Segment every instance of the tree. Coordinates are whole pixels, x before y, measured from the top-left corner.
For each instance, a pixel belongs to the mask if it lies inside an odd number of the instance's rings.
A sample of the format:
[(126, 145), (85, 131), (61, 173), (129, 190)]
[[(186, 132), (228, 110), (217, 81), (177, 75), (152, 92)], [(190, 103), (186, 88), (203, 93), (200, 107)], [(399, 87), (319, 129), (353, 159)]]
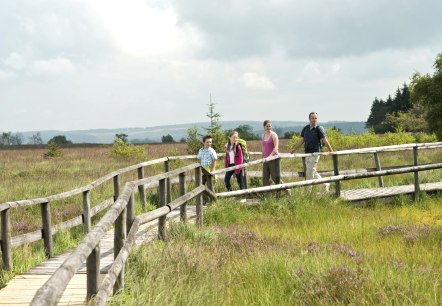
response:
[(33, 134), (30, 138), (29, 136), (28, 142), (29, 144), (36, 145), (41, 145), (43, 144), (43, 140), (41, 136), (40, 132), (35, 133), (37, 134)]
[(399, 113), (408, 113), (413, 106), (410, 101), (410, 94), (408, 86), (404, 83), (402, 88), (397, 88), (394, 98), (392, 98), (389, 94), (386, 101), (376, 98), (373, 102), (370, 113), (366, 123), (366, 127), (373, 129), (377, 133), (393, 132), (396, 127), (392, 124), (394, 120), (392, 121)]
[(215, 111), (215, 103), (211, 99), (210, 95), (210, 101), (208, 105), (209, 109), (206, 115), (210, 120), (210, 124), (209, 128), (206, 128), (207, 134), (212, 136), (213, 141), (211, 146), (218, 152), (224, 152), (226, 140), (226, 138), (221, 126), (220, 120), (221, 114)]
[(229, 130), (225, 131), (226, 136), (227, 135), (231, 132), (233, 131), (237, 131), (238, 132), (241, 139), (248, 140), (255, 140), (260, 138), (259, 135), (258, 135), (253, 132), (253, 128), (249, 125), (239, 125), (238, 127), (232, 130)]
[(128, 143), (128, 135), (124, 133), (119, 133), (121, 134), (115, 134), (115, 137), (122, 140), (124, 143)]
[(66, 136), (62, 135), (59, 135), (55, 136), (48, 141), (48, 145), (50, 143), (54, 143), (59, 145), (64, 144), (72, 144), (72, 142), (71, 141), (66, 139)]
[(433, 66), (435, 70), (433, 75), (428, 74), (422, 75), (419, 73), (415, 73), (412, 78), (410, 89), (411, 89), (411, 100), (413, 104), (422, 106), (424, 110), (424, 117), (428, 125), (430, 132), (434, 132), (441, 141), (442, 139), (442, 62), (442, 52), (437, 57)]
[(201, 135), (198, 134), (198, 127), (196, 126), (192, 126), (194, 127), (190, 127), (187, 131), (187, 136), (186, 140), (187, 144), (187, 152), (190, 154), (197, 154), (198, 150), (202, 147), (202, 144)]
[(385, 122), (393, 127), (395, 131), (414, 132), (424, 132), (428, 130), (428, 126), (426, 121), (424, 117), (424, 112), (422, 107), (418, 105), (409, 110), (408, 112), (401, 111), (394, 115), (389, 113), (388, 113), (386, 117)]
[(175, 143), (175, 141), (172, 135), (168, 134), (164, 136), (163, 135), (161, 139), (162, 143)]
[(23, 143), (23, 136), (21, 133), (17, 133), (13, 134), (10, 130), (9, 132), (3, 132), (0, 136), (0, 146), (20, 145)]

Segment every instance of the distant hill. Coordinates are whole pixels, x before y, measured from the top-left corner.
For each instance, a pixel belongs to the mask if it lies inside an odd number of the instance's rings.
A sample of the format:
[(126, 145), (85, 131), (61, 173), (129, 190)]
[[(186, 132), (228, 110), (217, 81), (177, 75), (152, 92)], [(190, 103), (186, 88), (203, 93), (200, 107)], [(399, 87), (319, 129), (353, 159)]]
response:
[[(198, 123), (193, 123), (136, 128), (95, 129), (83, 130), (62, 131), (54, 130), (21, 132), (24, 138), (24, 143), (26, 143), (28, 138), (39, 131), (44, 142), (46, 142), (53, 137), (59, 135), (64, 135), (66, 138), (74, 143), (99, 143), (108, 144), (114, 141), (115, 134), (119, 134), (123, 133), (128, 135), (129, 140), (134, 143), (150, 143), (161, 142), (161, 137), (170, 134), (177, 141), (186, 136), (188, 128), (196, 125), (199, 129), (201, 134), (204, 134), (205, 128), (209, 126), (209, 122), (202, 122)], [(361, 133), (365, 131), (365, 122), (359, 121), (355, 122), (339, 121), (331, 121), (329, 122), (319, 123), (326, 128), (338, 127), (344, 133), (349, 133), (353, 131), (357, 133)], [(299, 132), (308, 122), (291, 121), (272, 121), (274, 130), (283, 135), (287, 131)], [(263, 132), (262, 121), (224, 121), (222, 124), (223, 129), (227, 130), (236, 128), (240, 125), (249, 125), (253, 128), (254, 132), (260, 135)]]

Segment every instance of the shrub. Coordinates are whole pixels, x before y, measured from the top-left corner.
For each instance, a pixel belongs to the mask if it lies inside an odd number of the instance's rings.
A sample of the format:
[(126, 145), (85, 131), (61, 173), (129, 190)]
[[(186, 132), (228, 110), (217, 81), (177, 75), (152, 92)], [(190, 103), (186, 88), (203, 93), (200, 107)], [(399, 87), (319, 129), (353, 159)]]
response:
[[(415, 134), (402, 131), (398, 131), (394, 133), (390, 132), (380, 135), (375, 134), (372, 130), (364, 132), (363, 134), (352, 133), (348, 134), (341, 134), (337, 129), (330, 129), (326, 131), (327, 138), (334, 150), (340, 150), (361, 148), (404, 144), (411, 143), (416, 143), (433, 142), (437, 140), (437, 138), (434, 134), (418, 133)], [(289, 148), (293, 147), (299, 140), (300, 136), (294, 135), (289, 144)]]
[(56, 142), (49, 142), (48, 145), (48, 151), (42, 156), (45, 158), (52, 158), (61, 157), (63, 154), (59, 146)]
[(126, 143), (121, 139), (117, 137), (116, 137), (112, 148), (111, 155), (115, 157), (126, 158), (135, 158), (139, 159), (144, 158), (146, 157), (145, 148), (144, 146), (136, 146), (132, 144)]

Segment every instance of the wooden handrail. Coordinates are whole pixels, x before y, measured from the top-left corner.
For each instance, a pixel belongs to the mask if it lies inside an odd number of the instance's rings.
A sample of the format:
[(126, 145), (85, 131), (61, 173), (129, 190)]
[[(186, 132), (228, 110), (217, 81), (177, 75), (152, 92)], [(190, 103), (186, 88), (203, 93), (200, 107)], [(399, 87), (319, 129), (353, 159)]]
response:
[[(73, 251), (70, 256), (55, 272), (50, 278), (37, 292), (32, 302), (32, 305), (52, 305), (61, 295), (69, 282), (84, 261), (91, 253), (99, 243), (100, 240), (126, 207), (134, 192), (139, 185), (153, 183), (154, 180), (163, 180), (174, 175), (178, 175), (197, 168), (201, 168), (200, 164), (193, 164), (188, 166), (148, 178), (126, 183), (122, 191), (115, 202), (109, 210), (92, 230), (87, 234), (79, 245)], [(166, 216), (174, 207), (181, 205), (190, 199), (199, 195), (204, 192), (207, 192), (205, 186), (200, 186), (188, 194), (184, 195), (167, 205), (137, 217), (137, 224), (142, 224), (146, 222)], [(128, 251), (123, 246), (119, 253)], [(216, 198), (216, 194), (212, 193), (208, 193), (208, 195)]]
[(436, 164), (431, 164), (416, 166), (406, 167), (388, 170), (375, 171), (371, 172), (332, 176), (330, 177), (318, 179), (307, 180), (289, 183), (285, 183), (276, 185), (252, 188), (251, 189), (217, 193), (217, 197), (220, 198), (241, 196), (249, 194), (260, 193), (272, 191), (284, 190), (292, 188), (297, 187), (307, 186), (340, 181), (381, 176), (408, 173), (412, 172), (429, 170), (442, 168), (442, 163), (434, 163)]

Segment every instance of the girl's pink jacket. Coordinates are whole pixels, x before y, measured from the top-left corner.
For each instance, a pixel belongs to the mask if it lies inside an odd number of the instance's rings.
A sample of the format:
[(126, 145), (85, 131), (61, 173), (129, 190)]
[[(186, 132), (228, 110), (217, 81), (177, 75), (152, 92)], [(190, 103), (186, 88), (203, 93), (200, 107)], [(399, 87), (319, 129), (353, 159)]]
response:
[[(242, 149), (241, 145), (238, 144), (233, 146), (233, 149), (235, 153), (237, 149), (237, 154), (235, 154), (234, 161), (233, 163), (235, 166), (243, 164), (243, 156)], [(230, 161), (229, 150), (228, 152), (228, 147), (226, 144), (225, 166), (225, 167), (229, 167), (227, 166), (233, 162)], [(236, 169), (234, 173), (239, 174), (242, 170), (243, 169)]]

